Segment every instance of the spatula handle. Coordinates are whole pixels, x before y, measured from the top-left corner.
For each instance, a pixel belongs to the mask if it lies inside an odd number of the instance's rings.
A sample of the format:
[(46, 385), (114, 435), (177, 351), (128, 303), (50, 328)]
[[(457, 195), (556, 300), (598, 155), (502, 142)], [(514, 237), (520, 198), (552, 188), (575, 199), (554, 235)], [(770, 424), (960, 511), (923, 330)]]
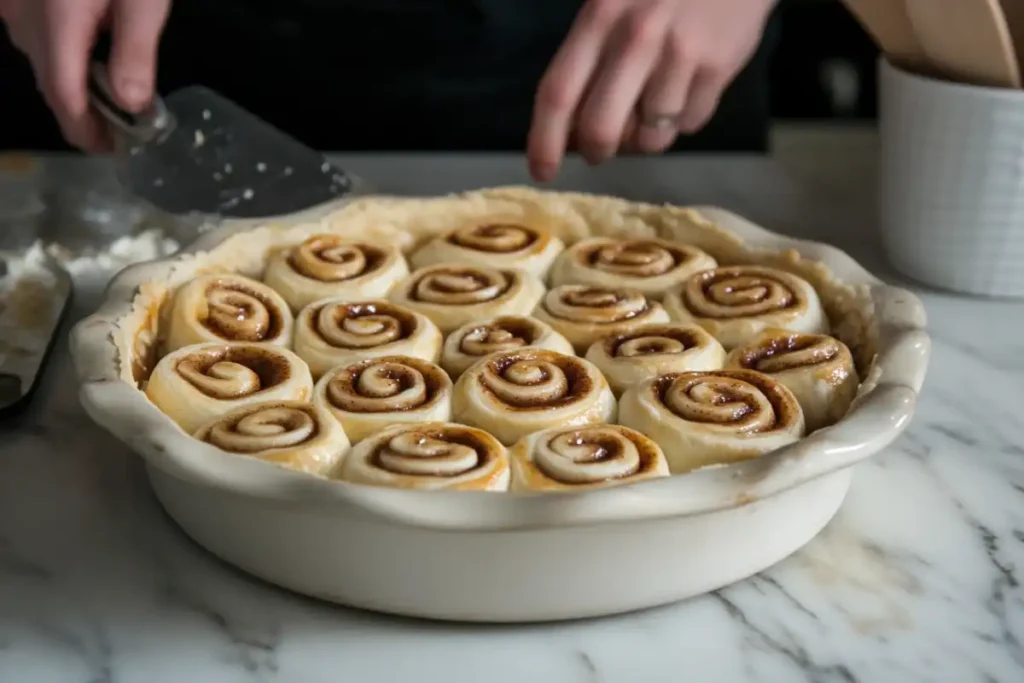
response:
[(138, 142), (150, 142), (166, 134), (173, 126), (173, 118), (158, 95), (150, 103), (142, 112), (134, 113), (125, 110), (118, 104), (107, 75), (108, 71), (106, 65), (100, 62), (93, 62), (89, 68), (88, 89), (91, 102), (96, 109), (118, 132)]

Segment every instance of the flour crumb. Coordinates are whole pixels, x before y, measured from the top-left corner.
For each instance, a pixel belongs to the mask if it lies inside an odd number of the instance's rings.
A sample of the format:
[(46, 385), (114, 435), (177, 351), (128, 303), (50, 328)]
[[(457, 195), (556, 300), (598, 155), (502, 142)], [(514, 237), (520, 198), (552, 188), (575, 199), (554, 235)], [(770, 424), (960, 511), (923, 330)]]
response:
[(90, 249), (76, 254), (57, 244), (49, 245), (45, 250), (62, 265), (72, 277), (76, 285), (88, 288), (95, 286), (103, 287), (113, 275), (122, 269), (133, 264), (167, 257), (179, 250), (180, 246), (177, 241), (166, 236), (163, 231), (157, 228), (152, 228), (133, 235), (123, 236), (101, 249)]

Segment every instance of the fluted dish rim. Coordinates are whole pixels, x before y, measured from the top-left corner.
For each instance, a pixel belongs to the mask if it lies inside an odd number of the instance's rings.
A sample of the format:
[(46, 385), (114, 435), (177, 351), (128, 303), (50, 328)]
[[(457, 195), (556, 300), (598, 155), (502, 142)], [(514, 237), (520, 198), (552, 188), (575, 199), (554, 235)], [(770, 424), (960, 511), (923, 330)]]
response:
[[(125, 268), (112, 281), (98, 310), (77, 324), (72, 333), (72, 352), (80, 385), (80, 397), (90, 417), (142, 455), (149, 465), (192, 483), (258, 499), (265, 504), (303, 508), (341, 516), (369, 515), (406, 525), (457, 531), (496, 531), (614, 523), (631, 520), (703, 515), (763, 500), (852, 465), (889, 445), (904, 430), (912, 415), (927, 367), (930, 345), (923, 305), (914, 293), (883, 283), (838, 248), (776, 234), (727, 210), (711, 206), (660, 206), (580, 193), (545, 192), (521, 187), (503, 187), (436, 198), (363, 197), (273, 221), (238, 221), (218, 225), (176, 256)], [(847, 287), (871, 321), (877, 353), (864, 390), (845, 419), (796, 443), (751, 461), (616, 487), (568, 493), (507, 494), (386, 489), (319, 479), (251, 458), (224, 453), (185, 434), (123, 376), (126, 360), (117, 341), (125, 335), (125, 319), (136, 307), (143, 286), (179, 269), (194, 268), (197, 259), (245, 230), (248, 239), (265, 238), (278, 247), (347, 220), (356, 220), (370, 206), (384, 207), (451, 200), (475, 205), (494, 201), (506, 210), (519, 206), (524, 213), (546, 210), (561, 229), (570, 230), (602, 212), (612, 212), (608, 223), (625, 234), (645, 229), (644, 216), (655, 222), (654, 233), (680, 237), (679, 231), (702, 230), (718, 239), (750, 257), (820, 269)]]

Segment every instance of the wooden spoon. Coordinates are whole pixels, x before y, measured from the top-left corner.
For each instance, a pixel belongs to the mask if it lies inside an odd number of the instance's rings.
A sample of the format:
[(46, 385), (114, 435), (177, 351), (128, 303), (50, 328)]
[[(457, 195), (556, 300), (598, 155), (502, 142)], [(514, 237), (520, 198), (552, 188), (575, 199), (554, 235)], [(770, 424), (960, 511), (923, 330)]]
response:
[(845, 6), (864, 28), (892, 63), (915, 70), (922, 70), (927, 64), (927, 58), (919, 42), (902, 0), (842, 0)]
[(905, 0), (906, 8), (918, 40), (932, 67), (946, 78), (964, 83), (998, 87), (1019, 88), (1021, 84), (1020, 71), (1005, 17), (997, 0)]

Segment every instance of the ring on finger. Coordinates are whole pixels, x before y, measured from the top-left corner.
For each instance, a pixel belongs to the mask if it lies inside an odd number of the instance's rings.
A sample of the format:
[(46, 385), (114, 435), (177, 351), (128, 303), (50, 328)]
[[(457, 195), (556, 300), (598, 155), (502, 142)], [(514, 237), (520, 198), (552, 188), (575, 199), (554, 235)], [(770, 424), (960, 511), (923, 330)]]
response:
[(677, 121), (682, 112), (674, 112), (676, 113), (658, 114), (641, 114), (640, 121), (641, 126), (658, 130), (674, 129), (677, 125)]

